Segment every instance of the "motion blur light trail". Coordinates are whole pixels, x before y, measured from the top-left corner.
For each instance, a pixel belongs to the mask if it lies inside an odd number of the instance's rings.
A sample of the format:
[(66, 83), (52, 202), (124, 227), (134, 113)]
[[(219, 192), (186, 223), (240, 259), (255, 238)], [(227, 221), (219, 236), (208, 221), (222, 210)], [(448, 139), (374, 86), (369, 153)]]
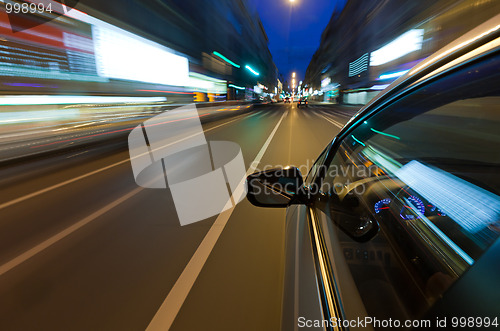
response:
[(34, 105), (61, 105), (84, 104), (105, 104), (128, 103), (144, 103), (163, 102), (167, 101), (167, 97), (126, 97), (104, 96), (77, 96), (55, 95), (17, 95), (15, 96), (0, 96), (0, 106), (11, 106)]
[[(48, 146), (57, 144), (62, 143), (74, 141), (84, 139), (100, 136), (117, 133), (119, 132), (130, 131), (134, 129), (134, 127), (130, 128), (128, 128), (119, 130), (111, 131), (97, 134), (84, 136), (76, 138), (65, 140), (58, 141), (47, 144), (42, 145), (32, 146), (29, 148), (36, 148)], [(146, 125), (144, 126), (147, 127), (154, 126), (169, 123), (182, 121), (200, 117), (204, 117), (210, 114), (202, 114), (202, 115), (175, 120), (165, 122)]]

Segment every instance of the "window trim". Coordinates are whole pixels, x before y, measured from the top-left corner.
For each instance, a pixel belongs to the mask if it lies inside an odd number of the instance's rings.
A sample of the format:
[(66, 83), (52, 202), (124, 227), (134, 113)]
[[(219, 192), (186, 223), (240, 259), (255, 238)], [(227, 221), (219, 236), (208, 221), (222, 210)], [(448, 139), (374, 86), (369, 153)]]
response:
[[(312, 249), (314, 257), (317, 281), (317, 285), (322, 305), (322, 311), (324, 319), (329, 321), (333, 320), (346, 320), (346, 316), (343, 307), (335, 275), (332, 269), (332, 264), (330, 260), (322, 229), (317, 212), (312, 206), (307, 206), (307, 217), (309, 228)], [(342, 331), (346, 330), (341, 324), (334, 327), (329, 324), (326, 330), (335, 330)]]

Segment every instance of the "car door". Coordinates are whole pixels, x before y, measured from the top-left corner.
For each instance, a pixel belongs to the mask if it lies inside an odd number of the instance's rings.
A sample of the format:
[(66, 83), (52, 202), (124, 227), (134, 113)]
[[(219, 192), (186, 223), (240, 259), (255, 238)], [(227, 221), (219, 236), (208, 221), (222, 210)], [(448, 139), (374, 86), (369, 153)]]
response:
[[(496, 241), (500, 234), (500, 133), (500, 57), (496, 53), (423, 81), (399, 92), (392, 101), (364, 113), (352, 127), (335, 140), (326, 156), (320, 159), (306, 181), (312, 196), (312, 203), (305, 213), (309, 220), (314, 253), (317, 259), (318, 288), (323, 292), (323, 318), (341, 318), (349, 329), (385, 329), (391, 326), (406, 328), (426, 326), (422, 320), (432, 308)], [(499, 292), (497, 285), (492, 291)]]

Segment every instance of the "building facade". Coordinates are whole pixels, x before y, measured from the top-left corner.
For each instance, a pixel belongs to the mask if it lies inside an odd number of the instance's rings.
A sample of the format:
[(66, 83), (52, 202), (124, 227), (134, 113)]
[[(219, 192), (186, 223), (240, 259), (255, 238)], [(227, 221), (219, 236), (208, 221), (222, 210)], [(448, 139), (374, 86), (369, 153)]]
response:
[(402, 1), (396, 0), (379, 1), (375, 0), (366, 0), (362, 1), (349, 1), (339, 16), (334, 15), (322, 35), (320, 47), (314, 55), (307, 69), (305, 82), (316, 91), (317, 98), (323, 101), (336, 102), (347, 104), (365, 104), (392, 82), (416, 64), (453, 40), (500, 12), (500, 2), (493, 0), (465, 0), (461, 1), (439, 0)]

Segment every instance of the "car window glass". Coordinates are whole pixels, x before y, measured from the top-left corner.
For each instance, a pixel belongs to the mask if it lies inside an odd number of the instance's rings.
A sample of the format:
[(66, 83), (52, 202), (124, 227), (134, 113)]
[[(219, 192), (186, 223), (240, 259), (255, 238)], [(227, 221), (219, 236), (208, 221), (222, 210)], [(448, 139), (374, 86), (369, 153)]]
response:
[(318, 174), (318, 171), (323, 167), (324, 169), (324, 162), (330, 148), (329, 145), (320, 155), (311, 168), (304, 182), (305, 186), (310, 187), (315, 180)]
[(401, 317), (417, 317), (427, 310), (484, 252), (500, 236), (500, 133), (500, 80), (497, 60), (493, 59), (475, 66), (473, 70), (458, 72), (418, 90), (368, 119), (347, 135), (339, 146), (322, 183), (321, 190), (330, 200), (324, 210), (335, 223), (350, 213), (363, 217), (372, 217), (381, 226), (378, 235), (367, 243), (358, 243), (344, 232), (334, 239), (340, 241), (347, 263), (369, 316), (384, 315), (383, 305), (395, 307)]

